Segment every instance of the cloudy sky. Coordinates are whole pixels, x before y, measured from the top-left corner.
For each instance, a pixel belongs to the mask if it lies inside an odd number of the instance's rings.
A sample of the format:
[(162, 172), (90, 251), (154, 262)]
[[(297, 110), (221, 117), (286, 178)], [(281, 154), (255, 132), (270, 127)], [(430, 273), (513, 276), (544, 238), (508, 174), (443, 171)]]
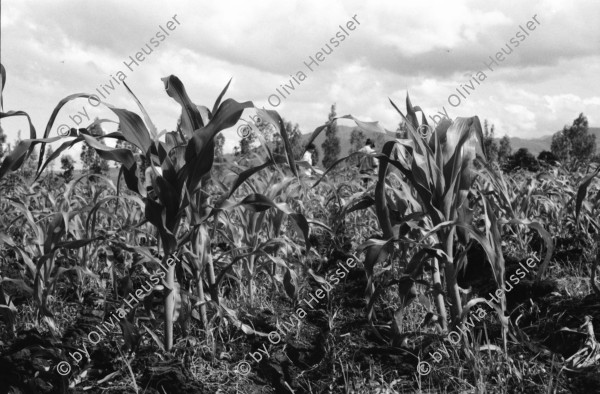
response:
[[(283, 117), (299, 124), (305, 134), (326, 121), (330, 105), (336, 102), (338, 115), (351, 114), (360, 119), (380, 122), (386, 129), (395, 130), (400, 118), (388, 101), (389, 97), (402, 106), (406, 94), (430, 116), (445, 109), (451, 118), (476, 115), (495, 124), (498, 134), (532, 138), (554, 133), (584, 111), (592, 126), (600, 126), (600, 6), (596, 1), (474, 1), (326, 1), (224, 1), (218, 2), (198, 1), (46, 1), (4, 0), (1, 5), (1, 61), (8, 73), (4, 94), (4, 110), (25, 110), (41, 136), (49, 117), (59, 100), (72, 93), (96, 93), (106, 103), (138, 112), (137, 106), (120, 82), (122, 77), (146, 108), (158, 129), (173, 130), (180, 111), (177, 104), (165, 93), (161, 78), (173, 74), (181, 78), (193, 102), (211, 107), (228, 80), (234, 78), (227, 95), (239, 101), (252, 100), (257, 106), (278, 110)], [(117, 119), (101, 105), (95, 108), (82, 98), (64, 106), (51, 134), (62, 124), (74, 128), (79, 115), (86, 126), (95, 117)], [(4, 120), (2, 126), (12, 142), (20, 128), (27, 137), (26, 119)], [(503, 48), (508, 54), (490, 68), (486, 64)], [(227, 132), (226, 152), (237, 143), (234, 131)], [(330, 52), (311, 64), (312, 71), (305, 65), (321, 51)], [(144, 49), (143, 60), (131, 61)]]

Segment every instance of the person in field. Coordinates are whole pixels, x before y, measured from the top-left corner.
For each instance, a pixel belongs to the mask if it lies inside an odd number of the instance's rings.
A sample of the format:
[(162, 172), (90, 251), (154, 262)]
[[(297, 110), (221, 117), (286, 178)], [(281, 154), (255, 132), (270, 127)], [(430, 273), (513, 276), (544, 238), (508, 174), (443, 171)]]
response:
[[(378, 165), (378, 159), (374, 157), (370, 156), (364, 156), (360, 158), (358, 166), (360, 174), (363, 175), (369, 176), (377, 173)], [(359, 150), (359, 152), (369, 155), (377, 153), (375, 150), (375, 145), (373, 141), (369, 139), (367, 139), (364, 147)], [(362, 180), (365, 187), (368, 185), (369, 178), (366, 178)]]
[(310, 143), (306, 148), (306, 150), (302, 158), (302, 161), (306, 161), (310, 164), (312, 165), (313, 163), (313, 155), (315, 151), (315, 145), (312, 143)]
[(300, 162), (306, 162), (309, 166), (305, 166), (303, 171), (304, 175), (311, 177), (314, 173), (318, 173), (311, 167), (314, 165), (313, 160), (315, 149), (316, 149), (314, 144), (310, 143), (306, 148), (306, 150), (301, 159)]

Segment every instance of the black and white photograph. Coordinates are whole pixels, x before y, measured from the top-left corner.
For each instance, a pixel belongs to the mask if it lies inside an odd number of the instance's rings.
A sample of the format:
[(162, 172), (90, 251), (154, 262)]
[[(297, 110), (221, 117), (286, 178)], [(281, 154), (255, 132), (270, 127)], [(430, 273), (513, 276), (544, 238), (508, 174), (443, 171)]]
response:
[(0, 394), (486, 394), (600, 394), (600, 204), (600, 3), (592, 0), (519, 0), (319, 1), (0, 0)]

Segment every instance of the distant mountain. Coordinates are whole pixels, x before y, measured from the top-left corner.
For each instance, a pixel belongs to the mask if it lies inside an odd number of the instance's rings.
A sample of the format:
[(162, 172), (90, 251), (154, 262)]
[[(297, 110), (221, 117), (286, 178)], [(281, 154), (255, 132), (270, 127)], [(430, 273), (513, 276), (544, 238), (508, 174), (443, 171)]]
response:
[[(511, 146), (514, 153), (520, 148), (527, 148), (530, 152), (536, 156), (540, 153), (545, 150), (549, 151), (552, 139), (552, 135), (547, 135), (542, 137), (529, 139), (517, 137), (510, 137)], [(359, 127), (343, 126), (337, 126), (338, 131), (337, 135), (340, 139), (341, 153), (340, 158), (348, 154), (350, 149), (350, 138), (352, 131)], [(598, 152), (600, 152), (600, 127), (590, 127), (589, 132), (593, 135), (595, 135), (598, 146)], [(323, 157), (321, 145), (325, 138), (325, 132), (322, 132), (315, 140), (315, 146), (319, 149), (321, 158)], [(379, 133), (372, 133), (362, 130), (365, 137), (376, 141)], [(383, 137), (384, 141), (393, 140), (395, 137), (395, 133), (388, 133)], [(305, 142), (310, 138), (310, 134), (305, 134)], [(376, 149), (380, 150), (381, 146), (376, 146)]]
[[(550, 150), (552, 135), (547, 135), (542, 137), (529, 139), (517, 137), (510, 137), (511, 146), (514, 153), (520, 148), (527, 148), (530, 152), (536, 156), (544, 150)], [(337, 125), (337, 135), (340, 140), (341, 152), (339, 158), (343, 157), (349, 154), (350, 148), (350, 139), (352, 131), (359, 128), (356, 126), (351, 126)], [(365, 137), (373, 140), (376, 144), (376, 150), (380, 150), (384, 142), (395, 139), (395, 132), (390, 132), (383, 136), (379, 133), (362, 130)], [(320, 160), (323, 158), (323, 151), (321, 145), (325, 139), (325, 130), (313, 142), (319, 151)], [(590, 127), (589, 132), (596, 136), (596, 140), (598, 145), (598, 152), (600, 152), (600, 127)], [(307, 142), (312, 133), (303, 134), (303, 141)], [(229, 160), (234, 158), (233, 154), (226, 154), (225, 157)]]
[(536, 156), (544, 150), (549, 151), (551, 145), (552, 135), (533, 139), (527, 139), (516, 137), (509, 137), (512, 149), (513, 153), (514, 152), (521, 148), (528, 148), (529, 152)]
[[(513, 151), (514, 152), (520, 148), (526, 148), (533, 154), (537, 156), (541, 151), (545, 150), (549, 151), (551, 146), (552, 135), (547, 135), (542, 137), (533, 139), (527, 139), (516, 137), (510, 137), (511, 146)], [(599, 153), (600, 151), (600, 127), (589, 127), (589, 133), (596, 136), (596, 140)]]
[[(547, 135), (542, 137), (529, 139), (517, 137), (510, 137), (511, 146), (514, 153), (520, 148), (527, 148), (530, 152), (536, 156), (540, 153), (545, 150), (549, 151), (552, 139), (552, 135)], [(343, 126), (337, 125), (338, 130), (337, 135), (340, 139), (341, 153), (340, 158), (350, 153), (350, 138), (352, 131), (359, 127)], [(320, 152), (320, 157), (323, 158), (321, 145), (325, 138), (325, 132), (322, 132), (316, 139), (314, 143)], [(600, 127), (590, 127), (589, 132), (593, 135), (595, 135), (598, 146), (598, 150), (600, 153)], [(378, 133), (374, 132), (372, 133), (362, 130), (365, 137), (377, 141)], [(393, 140), (395, 137), (395, 133), (388, 133), (383, 137), (384, 141)], [(305, 134), (305, 142), (310, 138), (310, 134)], [(375, 146), (379, 150), (382, 146)]]
[[(349, 154), (351, 145), (350, 142), (352, 131), (360, 128), (356, 126), (352, 127), (352, 126), (337, 125), (337, 136), (340, 140), (340, 144), (341, 150), (339, 158), (341, 158)], [(376, 132), (371, 132), (360, 129), (365, 137), (374, 141), (376, 145), (375, 149), (379, 151), (382, 147), (384, 142), (395, 139), (395, 133), (386, 133), (386, 135)], [(325, 139), (325, 131), (322, 131), (313, 143), (318, 148), (320, 160), (323, 158), (323, 150), (321, 146)], [(304, 134), (304, 140), (306, 143), (312, 134), (312, 133)], [(318, 164), (322, 166), (321, 162)]]

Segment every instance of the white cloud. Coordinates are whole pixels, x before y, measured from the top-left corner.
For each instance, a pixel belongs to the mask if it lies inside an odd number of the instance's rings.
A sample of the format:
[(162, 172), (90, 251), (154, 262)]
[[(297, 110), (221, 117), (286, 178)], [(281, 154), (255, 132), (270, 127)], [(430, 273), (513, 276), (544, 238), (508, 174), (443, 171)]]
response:
[[(534, 138), (558, 130), (584, 111), (593, 127), (598, 125), (600, 55), (600, 27), (595, 21), (600, 5), (590, 0), (569, 4), (556, 0), (545, 0), (532, 4), (513, 1), (489, 3), (465, 0), (449, 3), (442, 0), (418, 2), (383, 1), (376, 4), (360, 1), (254, 2), (235, 1), (215, 2), (104, 1), (100, 2), (57, 1), (51, 3), (32, 1), (3, 2), (2, 24), (2, 61), (9, 75), (4, 95), (5, 110), (24, 110), (30, 114), (40, 136), (52, 111), (59, 99), (76, 92), (92, 92), (119, 70), (126, 70), (123, 61), (136, 54), (176, 13), (181, 23), (134, 71), (127, 70), (127, 83), (147, 109), (159, 129), (174, 129), (180, 111), (177, 104), (165, 94), (161, 78), (174, 73), (183, 81), (192, 100), (210, 107), (229, 79), (234, 77), (227, 96), (271, 109), (267, 98), (301, 69), (308, 75), (276, 109), (287, 119), (299, 124), (308, 133), (325, 121), (331, 104), (337, 102), (338, 114), (352, 114), (364, 120), (379, 120), (387, 129), (395, 129), (400, 117), (388, 102), (390, 96), (402, 109), (407, 90), (414, 103), (431, 113), (445, 106), (453, 117), (475, 115), (495, 121), (497, 133)], [(534, 32), (456, 109), (447, 104), (448, 95), (470, 78), (467, 74), (484, 68), (483, 62), (498, 51), (535, 14), (541, 23)], [(317, 53), (354, 15), (360, 23), (312, 73), (302, 64)], [(137, 112), (137, 106), (121, 85), (106, 101)], [(25, 136), (28, 127), (24, 119), (1, 122), (11, 141), (21, 128)], [(62, 110), (55, 125), (72, 122), (69, 117), (87, 103), (79, 99)], [(91, 116), (116, 118), (108, 111), (87, 107)], [(226, 132), (226, 150), (237, 143), (233, 132)]]

